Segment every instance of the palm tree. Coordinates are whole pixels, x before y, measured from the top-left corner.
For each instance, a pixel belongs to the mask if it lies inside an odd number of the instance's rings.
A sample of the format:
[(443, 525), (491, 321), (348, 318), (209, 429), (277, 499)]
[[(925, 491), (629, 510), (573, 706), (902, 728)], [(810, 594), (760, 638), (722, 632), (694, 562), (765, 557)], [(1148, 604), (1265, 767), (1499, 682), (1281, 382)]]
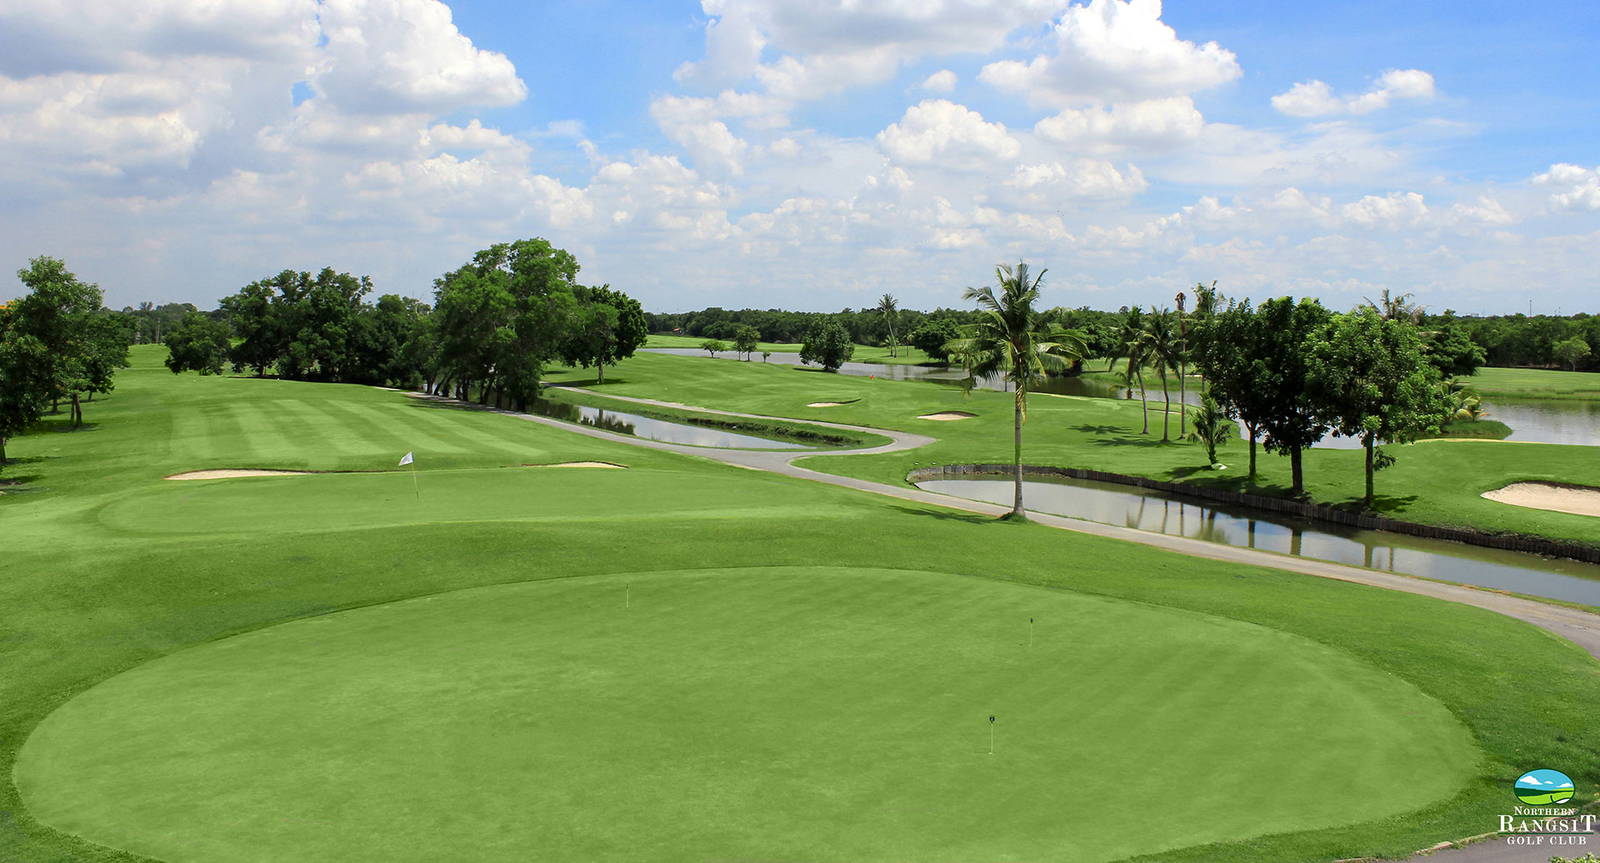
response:
[(1185, 315), (1186, 294), (1181, 291), (1174, 296), (1177, 313), (1178, 333), (1177, 358), (1180, 393), (1180, 422), (1179, 435), (1181, 439), (1185, 436), (1186, 404), (1186, 385), (1188, 350), (1188, 328)]
[(1210, 393), (1203, 393), (1194, 417), (1191, 431), (1184, 438), (1201, 443), (1206, 447), (1208, 464), (1216, 464), (1216, 449), (1238, 435), (1237, 425), (1220, 407)]
[(1147, 319), (1145, 331), (1145, 343), (1148, 359), (1154, 366), (1161, 380), (1165, 407), (1163, 415), (1163, 442), (1170, 441), (1169, 421), (1170, 417), (1170, 393), (1167, 383), (1168, 372), (1177, 368), (1180, 354), (1180, 341), (1173, 328), (1170, 313), (1164, 309), (1158, 309)]
[(897, 356), (897, 350), (898, 344), (896, 331), (897, 311), (897, 301), (892, 295), (885, 293), (881, 298), (876, 309), (887, 322), (889, 333), (890, 353), (891, 357)]
[(1118, 341), (1117, 352), (1113, 354), (1107, 372), (1113, 370), (1117, 357), (1129, 357), (1142, 341), (1144, 328), (1143, 314), (1140, 307), (1136, 305), (1124, 312), (1122, 325), (1117, 337)]
[(969, 391), (982, 376), (1003, 372), (1014, 393), (1014, 506), (1007, 519), (1024, 520), (1021, 453), (1023, 425), (1026, 419), (1028, 394), (1035, 381), (1046, 371), (1064, 369), (1071, 361), (1081, 359), (1086, 350), (1082, 333), (1044, 326), (1036, 306), (1045, 270), (1030, 280), (1027, 264), (1019, 262), (1016, 267), (997, 266), (998, 296), (993, 287), (967, 288), (962, 299), (976, 301), (981, 316), (978, 322), (965, 328), (964, 337), (950, 342), (951, 354), (960, 358), (969, 372), (963, 386)]
[(1369, 298), (1365, 301), (1369, 307), (1377, 311), (1384, 320), (1408, 320), (1414, 324), (1419, 322), (1425, 311), (1425, 307), (1412, 303), (1413, 293), (1403, 293), (1392, 297), (1389, 288), (1384, 288), (1381, 293), (1379, 302), (1374, 302)]

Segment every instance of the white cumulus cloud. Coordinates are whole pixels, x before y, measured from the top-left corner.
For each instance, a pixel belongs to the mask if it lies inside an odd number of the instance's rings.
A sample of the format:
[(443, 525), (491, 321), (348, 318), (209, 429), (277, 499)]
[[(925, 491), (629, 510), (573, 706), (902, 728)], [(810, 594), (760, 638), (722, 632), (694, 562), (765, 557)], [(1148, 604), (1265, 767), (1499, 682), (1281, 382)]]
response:
[[(1021, 153), (1021, 145), (1002, 124), (985, 121), (981, 114), (962, 105), (941, 99), (930, 99), (908, 108), (902, 118), (879, 133), (877, 140), (887, 154), (897, 161), (905, 163), (927, 163), (946, 158), (991, 160), (995, 159), (1008, 160), (1016, 158)], [(948, 167), (961, 168), (963, 164), (945, 163)]]
[(1414, 69), (1397, 69), (1384, 72), (1369, 90), (1360, 94), (1342, 97), (1336, 95), (1327, 83), (1315, 79), (1295, 84), (1287, 91), (1272, 97), (1272, 104), (1280, 113), (1298, 117), (1312, 117), (1342, 114), (1367, 114), (1387, 107), (1396, 100), (1424, 101), (1434, 98), (1436, 91), (1434, 77), (1425, 71)]
[(1211, 41), (1202, 45), (1180, 39), (1173, 29), (1161, 20), (1161, 0), (1092, 0), (1085, 6), (1070, 6), (1054, 27), (1055, 54), (1041, 55), (1026, 63), (1010, 60), (988, 64), (980, 74), (980, 80), (995, 86), (1024, 93), (1031, 102), (1056, 107), (1151, 99), (1190, 94), (1237, 79), (1242, 72), (1234, 54)]

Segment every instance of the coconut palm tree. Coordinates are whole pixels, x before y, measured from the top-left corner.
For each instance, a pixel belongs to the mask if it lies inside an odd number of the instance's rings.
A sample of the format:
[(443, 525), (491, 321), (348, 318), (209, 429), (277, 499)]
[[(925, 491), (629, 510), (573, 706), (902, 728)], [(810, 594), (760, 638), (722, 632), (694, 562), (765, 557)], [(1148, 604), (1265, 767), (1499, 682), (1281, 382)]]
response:
[(1178, 380), (1180, 391), (1180, 412), (1179, 437), (1183, 438), (1186, 434), (1185, 426), (1187, 405), (1186, 394), (1187, 363), (1189, 354), (1188, 345), (1189, 333), (1185, 310), (1186, 294), (1180, 290), (1175, 297), (1178, 330), (1177, 359)]
[(1024, 520), (1021, 459), (1022, 429), (1027, 413), (1027, 396), (1035, 382), (1047, 371), (1064, 369), (1074, 360), (1080, 360), (1087, 351), (1082, 333), (1044, 325), (1037, 307), (1044, 270), (1031, 279), (1027, 264), (1019, 262), (1015, 268), (1003, 265), (997, 268), (998, 295), (995, 287), (967, 288), (962, 299), (975, 301), (981, 316), (978, 322), (964, 328), (963, 337), (950, 342), (951, 355), (960, 358), (968, 373), (964, 386), (969, 392), (980, 377), (1002, 373), (1014, 393), (1014, 506), (1007, 519)]
[(897, 301), (892, 295), (885, 293), (881, 298), (876, 309), (888, 324), (890, 353), (891, 357), (897, 356), (898, 341), (896, 329), (897, 317)]
[(1146, 320), (1145, 335), (1145, 344), (1148, 360), (1155, 368), (1161, 380), (1164, 401), (1163, 426), (1163, 442), (1170, 442), (1170, 392), (1168, 388), (1168, 373), (1178, 368), (1181, 351), (1179, 338), (1173, 326), (1170, 312), (1164, 309), (1158, 309)]
[(1117, 350), (1112, 356), (1107, 371), (1114, 370), (1115, 361), (1120, 357), (1127, 357), (1142, 343), (1144, 328), (1144, 322), (1143, 313), (1140, 307), (1136, 305), (1126, 310), (1123, 315), (1122, 325), (1117, 337), (1118, 343)]

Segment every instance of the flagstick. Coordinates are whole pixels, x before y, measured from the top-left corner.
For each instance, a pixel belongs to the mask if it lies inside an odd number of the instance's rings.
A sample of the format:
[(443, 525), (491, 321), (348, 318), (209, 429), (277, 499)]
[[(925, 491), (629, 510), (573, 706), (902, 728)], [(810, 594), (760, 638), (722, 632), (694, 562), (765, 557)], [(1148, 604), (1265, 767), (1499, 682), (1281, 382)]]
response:
[(417, 501), (420, 502), (420, 489), (418, 484), (414, 460), (410, 466), (412, 469), (411, 474), (413, 478), (414, 490)]
[(631, 608), (631, 583), (626, 585), (625, 596), (625, 608)]
[(988, 754), (992, 756), (994, 754), (995, 734), (995, 727), (996, 717), (992, 715), (989, 718), (991, 732), (989, 750)]
[(1029, 622), (1029, 647), (1031, 648), (1033, 645), (1033, 632), (1034, 618), (1030, 617)]

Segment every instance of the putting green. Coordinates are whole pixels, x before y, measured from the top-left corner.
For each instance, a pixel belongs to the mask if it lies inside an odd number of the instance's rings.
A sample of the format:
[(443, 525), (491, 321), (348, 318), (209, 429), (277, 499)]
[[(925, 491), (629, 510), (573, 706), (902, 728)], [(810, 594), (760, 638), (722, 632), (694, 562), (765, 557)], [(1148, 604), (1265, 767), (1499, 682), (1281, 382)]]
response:
[(36, 728), (14, 770), (26, 806), (43, 823), (106, 845), (173, 861), (387, 860), (814, 860), (818, 861), (1105, 860), (1193, 844), (1366, 821), (1420, 808), (1458, 792), (1480, 762), (1476, 746), (1447, 709), (1401, 680), (1311, 640), (1221, 618), (971, 577), (887, 570), (787, 567), (596, 576), (471, 589), (296, 621), (180, 651), (107, 680), (70, 700)]

